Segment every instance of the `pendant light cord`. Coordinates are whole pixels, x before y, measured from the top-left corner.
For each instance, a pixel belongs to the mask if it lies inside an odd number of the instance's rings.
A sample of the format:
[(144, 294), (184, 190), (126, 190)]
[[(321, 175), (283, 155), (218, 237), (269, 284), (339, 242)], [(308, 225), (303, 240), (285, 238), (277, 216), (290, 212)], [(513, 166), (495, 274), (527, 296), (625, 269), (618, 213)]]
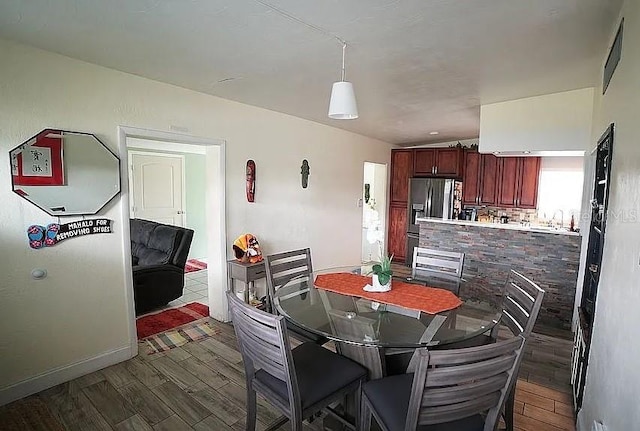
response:
[(346, 41), (334, 34), (322, 28), (315, 25), (309, 23), (285, 11), (262, 0), (254, 0), (258, 3), (289, 19), (303, 25), (315, 30), (325, 35), (333, 38), (337, 40), (344, 46), (346, 46)]
[(345, 76), (345, 54), (347, 45), (346, 42), (343, 42), (342, 57), (342, 64), (341, 77), (341, 81), (346, 81)]

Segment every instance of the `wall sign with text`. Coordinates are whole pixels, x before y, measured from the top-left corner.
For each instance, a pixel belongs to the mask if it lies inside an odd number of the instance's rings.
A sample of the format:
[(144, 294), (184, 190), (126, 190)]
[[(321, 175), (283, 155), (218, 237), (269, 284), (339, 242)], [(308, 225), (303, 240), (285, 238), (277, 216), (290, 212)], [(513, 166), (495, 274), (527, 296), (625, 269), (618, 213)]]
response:
[(55, 245), (60, 242), (69, 238), (102, 233), (113, 233), (112, 226), (112, 220), (104, 219), (93, 219), (89, 220), (84, 220), (62, 224), (53, 223), (46, 226), (35, 225), (29, 226), (27, 233), (30, 247), (36, 249)]

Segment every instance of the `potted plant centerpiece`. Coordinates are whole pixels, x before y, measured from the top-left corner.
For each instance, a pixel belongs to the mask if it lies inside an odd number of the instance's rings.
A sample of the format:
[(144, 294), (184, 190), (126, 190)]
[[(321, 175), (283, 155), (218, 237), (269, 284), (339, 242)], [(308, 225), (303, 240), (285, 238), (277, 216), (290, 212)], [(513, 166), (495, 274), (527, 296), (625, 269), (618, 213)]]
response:
[(372, 270), (373, 291), (382, 292), (391, 291), (391, 279), (393, 274), (391, 266), (391, 262), (394, 256), (389, 257), (385, 256), (380, 263), (373, 265)]

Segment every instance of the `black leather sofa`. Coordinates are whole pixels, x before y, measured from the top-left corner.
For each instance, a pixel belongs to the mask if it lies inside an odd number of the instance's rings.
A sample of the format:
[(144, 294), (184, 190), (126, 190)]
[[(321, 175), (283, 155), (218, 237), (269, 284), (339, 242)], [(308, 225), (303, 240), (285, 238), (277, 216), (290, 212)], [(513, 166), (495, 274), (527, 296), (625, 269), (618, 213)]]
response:
[(141, 219), (131, 219), (130, 223), (135, 307), (136, 314), (141, 314), (164, 305), (182, 295), (184, 284), (184, 270), (194, 231), (189, 229), (159, 223)]

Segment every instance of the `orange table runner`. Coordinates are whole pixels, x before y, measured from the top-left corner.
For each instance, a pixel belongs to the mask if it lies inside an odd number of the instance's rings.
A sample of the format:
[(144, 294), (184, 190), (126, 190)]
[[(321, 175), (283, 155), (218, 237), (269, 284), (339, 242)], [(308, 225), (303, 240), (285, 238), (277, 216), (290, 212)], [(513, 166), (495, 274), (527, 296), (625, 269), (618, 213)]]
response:
[(363, 290), (364, 286), (373, 282), (371, 277), (348, 273), (319, 274), (315, 280), (315, 287), (340, 294), (363, 298), (386, 304), (394, 305), (431, 314), (435, 314), (453, 309), (461, 305), (462, 301), (454, 294), (448, 290), (392, 280), (392, 289), (388, 292), (368, 292)]

